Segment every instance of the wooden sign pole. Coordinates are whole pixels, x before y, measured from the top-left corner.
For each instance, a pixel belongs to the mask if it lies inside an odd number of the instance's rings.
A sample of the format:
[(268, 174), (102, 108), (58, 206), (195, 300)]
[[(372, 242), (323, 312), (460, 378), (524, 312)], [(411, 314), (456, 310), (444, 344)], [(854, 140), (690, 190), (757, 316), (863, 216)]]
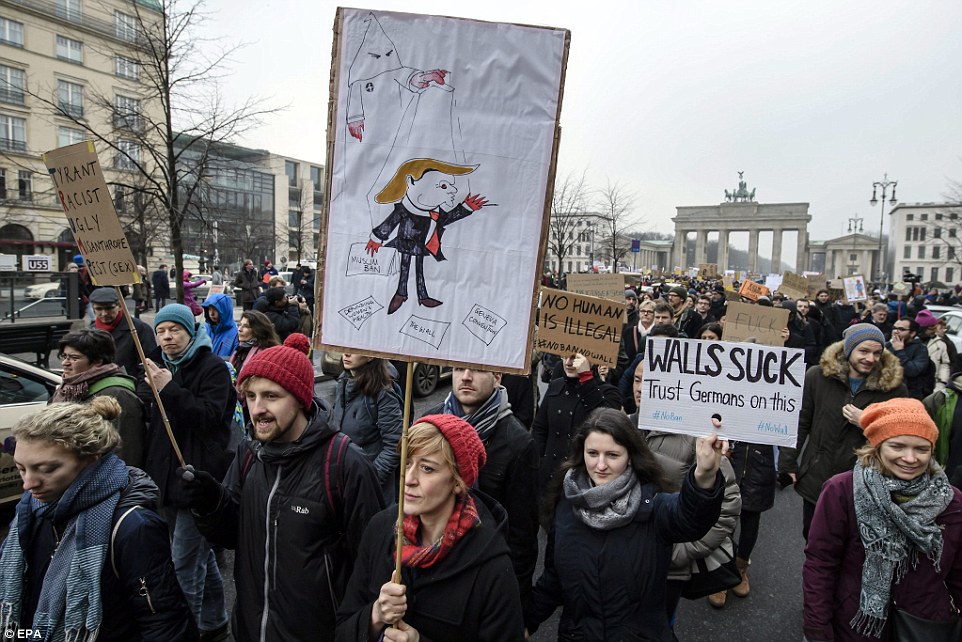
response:
[(405, 476), (407, 462), (408, 432), (411, 418), (413, 386), (413, 375), (417, 364), (409, 361), (405, 379), (405, 393), (403, 419), (402, 426), (399, 481), (398, 498), (398, 513), (396, 525), (396, 545), (395, 568), (393, 582), (401, 584), (401, 567), (403, 535)]

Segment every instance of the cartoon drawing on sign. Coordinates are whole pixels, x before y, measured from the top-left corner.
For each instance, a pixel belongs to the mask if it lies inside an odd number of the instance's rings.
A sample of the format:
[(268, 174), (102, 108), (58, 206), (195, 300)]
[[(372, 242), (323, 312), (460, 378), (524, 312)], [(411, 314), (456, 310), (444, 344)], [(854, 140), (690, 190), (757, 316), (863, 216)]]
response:
[(348, 149), (363, 155), (366, 166), (377, 168), (379, 172), (367, 195), (368, 204), (373, 220), (377, 208), (372, 197), (385, 171), (392, 171), (392, 153), (408, 146), (413, 137), (419, 144), (450, 151), (459, 159), (456, 150), (453, 88), (447, 78), (450, 72), (444, 69), (422, 70), (405, 66), (393, 41), (374, 14), (370, 13), (364, 21), (366, 27), (363, 38), (348, 71), (347, 136), (356, 141)]
[[(397, 290), (388, 307), (387, 315), (395, 313), (407, 299), (411, 257), (415, 257), (416, 285), (419, 304), (428, 308), (438, 307), (444, 302), (429, 296), (424, 275), (424, 257), (430, 255), (438, 262), (446, 260), (441, 248), (441, 239), (446, 226), (469, 216), (486, 205), (487, 201), (484, 197), (468, 193), (459, 199), (456, 178), (473, 172), (478, 166), (457, 165), (431, 159), (413, 159), (403, 163), (375, 198), (378, 204), (394, 204), (391, 214), (372, 230), (367, 250), (372, 257), (383, 245), (396, 249), (401, 256)], [(396, 228), (396, 237), (385, 243)]]

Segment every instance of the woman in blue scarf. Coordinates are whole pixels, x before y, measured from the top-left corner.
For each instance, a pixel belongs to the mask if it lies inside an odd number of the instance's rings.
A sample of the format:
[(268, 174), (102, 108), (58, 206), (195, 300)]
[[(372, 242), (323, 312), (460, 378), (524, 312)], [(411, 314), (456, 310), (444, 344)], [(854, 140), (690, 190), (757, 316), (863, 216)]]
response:
[(0, 628), (5, 639), (15, 637), (18, 630), (28, 632), (27, 638), (49, 641), (75, 640), (122, 641), (176, 641), (185, 640), (189, 611), (174, 574), (166, 525), (154, 511), (158, 489), (141, 470), (127, 467), (113, 452), (121, 440), (112, 422), (120, 414), (120, 405), (111, 397), (96, 397), (85, 404), (55, 403), (35, 414), (21, 419), (12, 431), (17, 443), (14, 459), (25, 488), (0, 557)]

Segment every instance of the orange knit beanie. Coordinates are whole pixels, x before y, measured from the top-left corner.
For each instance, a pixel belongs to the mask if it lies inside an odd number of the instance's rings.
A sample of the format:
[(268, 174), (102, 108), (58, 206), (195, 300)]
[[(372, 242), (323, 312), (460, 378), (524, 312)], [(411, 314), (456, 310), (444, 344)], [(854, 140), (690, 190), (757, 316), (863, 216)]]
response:
[(870, 405), (863, 411), (860, 421), (865, 436), (872, 446), (877, 446), (886, 440), (896, 436), (911, 435), (925, 439), (934, 445), (938, 437), (938, 428), (926, 411), (922, 403), (914, 398), (896, 398), (891, 400)]

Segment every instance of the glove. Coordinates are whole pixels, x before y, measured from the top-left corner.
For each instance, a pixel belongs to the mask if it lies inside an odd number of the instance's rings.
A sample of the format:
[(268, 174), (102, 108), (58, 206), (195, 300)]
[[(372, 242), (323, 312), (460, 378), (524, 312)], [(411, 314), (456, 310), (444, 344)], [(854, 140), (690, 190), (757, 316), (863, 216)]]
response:
[(177, 468), (175, 473), (179, 481), (179, 486), (186, 503), (187, 507), (200, 514), (210, 514), (214, 512), (220, 507), (224, 492), (222, 485), (209, 473), (197, 470), (191, 465), (187, 465), (186, 468)]

